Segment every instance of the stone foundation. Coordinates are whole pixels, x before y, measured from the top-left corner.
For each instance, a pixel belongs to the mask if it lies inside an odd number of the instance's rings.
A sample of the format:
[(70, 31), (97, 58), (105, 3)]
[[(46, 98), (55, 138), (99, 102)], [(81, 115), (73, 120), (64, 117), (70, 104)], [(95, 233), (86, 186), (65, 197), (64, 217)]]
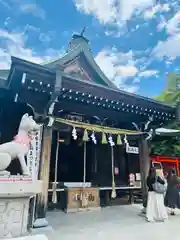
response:
[(21, 236), (27, 234), (27, 224), (28, 216), (29, 202), (29, 198), (17, 198), (13, 199), (0, 199), (0, 238), (16, 237)]
[(42, 186), (42, 182), (40, 181), (35, 181), (25, 182), (22, 180), (15, 180), (12, 178), (3, 178), (0, 182), (0, 239), (7, 238), (19, 237), (28, 234), (27, 228), (28, 220), (29, 206), (29, 202), (30, 196), (32, 196), (37, 193), (41, 192)]

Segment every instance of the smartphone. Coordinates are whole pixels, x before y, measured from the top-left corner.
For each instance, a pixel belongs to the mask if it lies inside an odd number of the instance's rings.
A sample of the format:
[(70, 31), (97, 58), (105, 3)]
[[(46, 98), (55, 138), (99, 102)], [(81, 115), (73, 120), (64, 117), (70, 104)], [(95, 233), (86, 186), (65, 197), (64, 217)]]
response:
[(152, 162), (152, 166), (156, 169), (163, 169), (163, 167), (161, 163), (159, 162)]

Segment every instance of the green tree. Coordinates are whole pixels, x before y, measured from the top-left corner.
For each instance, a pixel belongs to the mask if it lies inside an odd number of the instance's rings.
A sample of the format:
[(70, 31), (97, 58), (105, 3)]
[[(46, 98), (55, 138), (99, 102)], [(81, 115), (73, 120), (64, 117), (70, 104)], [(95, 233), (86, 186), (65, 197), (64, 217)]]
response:
[(174, 105), (178, 103), (179, 101), (180, 103), (180, 90), (176, 89), (178, 90), (176, 90), (173, 92), (165, 91), (159, 96), (155, 98), (156, 100), (164, 102), (170, 104)]
[[(171, 136), (167, 137), (161, 136), (157, 136), (153, 139), (152, 144), (152, 154), (159, 155), (172, 156), (176, 157), (180, 157), (180, 137), (176, 136)], [(175, 105), (179, 103), (180, 101), (180, 90), (176, 84), (175, 84), (177, 81), (177, 74), (171, 74), (171, 78), (170, 79), (168, 83), (168, 88), (159, 96), (154, 99), (161, 101), (162, 101), (169, 104)], [(180, 131), (180, 122), (175, 121), (173, 122), (172, 122), (166, 126), (163, 126), (170, 129), (179, 129)], [(180, 75), (178, 75), (178, 79), (179, 79)], [(176, 79), (175, 77), (173, 78), (172, 76), (176, 76)]]
[(174, 73), (169, 73), (168, 75), (167, 86), (165, 90), (159, 96), (154, 99), (161, 101), (162, 101), (166, 103), (174, 105), (180, 102), (180, 74)]

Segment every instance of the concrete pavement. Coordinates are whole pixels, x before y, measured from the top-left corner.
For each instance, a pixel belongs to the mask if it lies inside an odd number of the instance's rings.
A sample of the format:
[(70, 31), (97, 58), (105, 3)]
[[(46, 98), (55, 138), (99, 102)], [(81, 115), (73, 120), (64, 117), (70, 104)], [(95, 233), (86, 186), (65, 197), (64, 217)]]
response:
[(141, 205), (130, 205), (126, 206), (117, 206), (105, 208), (99, 211), (78, 213), (69, 214), (65, 214), (57, 210), (52, 212), (48, 212), (48, 218), (49, 224), (55, 229), (51, 232), (43, 232), (48, 238), (50, 240), (71, 240), (69, 239), (79, 240), (83, 239), (84, 240), (94, 239), (99, 240), (99, 239), (106, 240), (122, 239), (135, 240), (157, 240), (161, 239), (165, 240), (169, 240), (169, 238), (173, 238), (173, 240), (180, 240), (180, 213), (176, 216), (170, 216), (168, 221), (164, 223), (147, 223), (144, 218), (139, 215), (141, 209)]

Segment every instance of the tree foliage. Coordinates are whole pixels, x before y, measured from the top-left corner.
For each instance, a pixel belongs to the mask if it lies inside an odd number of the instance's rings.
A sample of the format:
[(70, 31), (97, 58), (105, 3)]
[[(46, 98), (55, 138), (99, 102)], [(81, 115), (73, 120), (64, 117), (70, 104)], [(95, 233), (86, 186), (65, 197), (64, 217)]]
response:
[(168, 91), (164, 91), (161, 95), (155, 98), (156, 100), (165, 102), (166, 103), (174, 105), (178, 102), (180, 101), (180, 90), (176, 89), (178, 90), (176, 90), (172, 92)]
[[(180, 157), (180, 137), (178, 136), (170, 136), (166, 137), (162, 136), (157, 136), (153, 139), (152, 144), (152, 154), (156, 155), (167, 156)], [(177, 89), (173, 92), (165, 91), (158, 97), (155, 99), (157, 100), (174, 105), (178, 103), (180, 99), (180, 90), (178, 89)], [(165, 128), (174, 129), (179, 129), (180, 131), (180, 122), (175, 121), (173, 122), (172, 122), (166, 126), (164, 126)]]
[(153, 156), (154, 155), (167, 156), (176, 157), (180, 157), (180, 138), (175, 136), (171, 137), (170, 136), (168, 137), (155, 137), (152, 142), (152, 147), (151, 147)]

